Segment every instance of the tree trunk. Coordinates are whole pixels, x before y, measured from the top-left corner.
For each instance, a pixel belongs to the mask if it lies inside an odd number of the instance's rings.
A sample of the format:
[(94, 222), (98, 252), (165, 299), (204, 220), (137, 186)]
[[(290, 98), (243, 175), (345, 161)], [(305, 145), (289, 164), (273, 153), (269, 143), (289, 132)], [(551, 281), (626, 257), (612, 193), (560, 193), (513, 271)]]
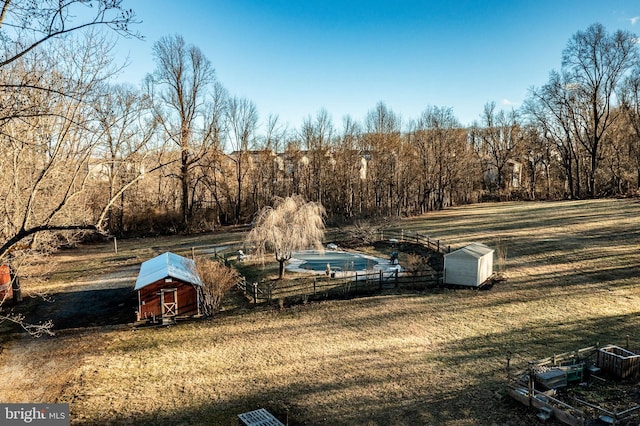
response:
[(285, 266), (286, 259), (279, 259), (279, 279), (283, 279), (284, 278)]
[(241, 152), (239, 155), (236, 165), (236, 171), (237, 191), (236, 193), (237, 197), (234, 214), (234, 224), (239, 224), (240, 220), (241, 211), (242, 193), (242, 166), (241, 162), (243, 153)]
[(575, 174), (576, 172), (574, 183), (575, 181), (575, 191), (574, 193), (575, 197), (580, 198), (581, 196), (581, 180), (580, 163), (580, 159), (578, 156), (574, 156), (575, 168)]
[(596, 181), (597, 158), (597, 152), (594, 147), (594, 151), (591, 155), (591, 168), (589, 172), (589, 178), (588, 187), (589, 197), (592, 198), (596, 195), (596, 187), (595, 189)]
[(12, 283), (13, 301), (15, 304), (23, 302), (23, 298), (21, 293), (21, 289), (19, 277), (17, 276), (13, 270), (13, 268), (10, 268), (10, 278)]
[(574, 183), (573, 172), (572, 159), (568, 158), (565, 163), (565, 171), (568, 189), (569, 191), (569, 198), (574, 200), (575, 196), (575, 187)]
[(182, 202), (181, 209), (183, 225), (185, 229), (188, 228), (189, 216), (189, 178), (188, 174), (189, 170), (188, 163), (188, 154), (185, 149), (182, 154), (181, 171), (181, 190)]

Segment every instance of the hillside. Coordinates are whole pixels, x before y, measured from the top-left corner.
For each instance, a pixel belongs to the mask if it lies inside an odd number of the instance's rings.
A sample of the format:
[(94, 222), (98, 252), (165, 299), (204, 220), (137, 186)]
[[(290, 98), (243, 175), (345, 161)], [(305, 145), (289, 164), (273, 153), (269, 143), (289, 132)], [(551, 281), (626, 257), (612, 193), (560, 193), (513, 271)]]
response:
[[(640, 203), (636, 200), (593, 200), (585, 201), (486, 204), (461, 207), (401, 221), (393, 228), (419, 231), (457, 247), (476, 240), (491, 246), (501, 243), (507, 248), (506, 281), (486, 291), (440, 289), (426, 292), (384, 294), (370, 298), (314, 303), (283, 310), (264, 308), (235, 310), (210, 320), (163, 328), (132, 329), (126, 325), (105, 325), (60, 331), (56, 337), (37, 340), (17, 338), (4, 346), (0, 358), (0, 392), (5, 402), (69, 402), (74, 424), (232, 424), (235, 414), (264, 407), (291, 424), (436, 425), (538, 425), (535, 414), (503, 397), (507, 353), (513, 366), (525, 366), (527, 361), (601, 342), (622, 344), (630, 334), (631, 349), (640, 349), (639, 320), (640, 302)], [(175, 238), (123, 242), (117, 259), (108, 246), (94, 246), (52, 257), (58, 262), (47, 288), (71, 292), (100, 286), (157, 249), (201, 244), (205, 236), (186, 241)], [(104, 266), (89, 281), (82, 261)], [(236, 234), (210, 236), (216, 243), (239, 238)], [(65, 275), (63, 266), (79, 270)], [(114, 281), (124, 288), (126, 280)]]

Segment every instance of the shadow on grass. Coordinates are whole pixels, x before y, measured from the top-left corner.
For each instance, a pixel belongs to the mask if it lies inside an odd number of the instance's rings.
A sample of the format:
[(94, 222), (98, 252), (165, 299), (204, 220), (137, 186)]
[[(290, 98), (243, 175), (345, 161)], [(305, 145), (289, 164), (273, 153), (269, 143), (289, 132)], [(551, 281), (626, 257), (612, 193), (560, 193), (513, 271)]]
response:
[[(323, 406), (307, 408), (306, 404), (299, 404), (298, 401), (316, 393), (348, 391), (349, 384), (347, 383), (335, 389), (328, 389), (324, 386), (305, 383), (286, 387), (276, 392), (256, 389), (254, 393), (244, 398), (231, 400), (218, 403), (214, 402), (178, 407), (167, 404), (166, 408), (155, 412), (129, 416), (116, 415), (112, 417), (105, 416), (99, 420), (81, 421), (74, 421), (74, 424), (99, 425), (139, 424), (144, 425), (237, 425), (238, 414), (262, 408), (266, 409), (284, 424), (291, 426), (314, 425), (367, 425), (371, 426), (404, 425), (409, 426), (455, 424), (518, 426), (539, 425), (534, 412), (529, 412), (524, 407), (509, 400), (498, 398), (492, 394), (487, 394), (481, 387), (473, 386), (468, 387), (465, 394), (441, 392), (436, 391), (421, 398), (399, 399), (386, 399), (377, 397), (361, 398), (357, 400), (326, 402)], [(484, 404), (481, 409), (476, 409), (468, 404), (471, 399)], [(491, 403), (497, 400), (502, 409), (498, 411), (492, 411)], [(340, 411), (336, 412), (333, 404), (337, 404)], [(71, 419), (75, 418), (71, 409)]]
[[(534, 414), (498, 394), (503, 383), (494, 371), (477, 370), (475, 376), (465, 379), (465, 386), (459, 386), (454, 379), (443, 387), (429, 386), (429, 375), (450, 374), (418, 351), (409, 352), (409, 359), (379, 358), (375, 350), (345, 350), (340, 356), (340, 362), (355, 367), (342, 372), (343, 378), (322, 376), (322, 371), (334, 370), (330, 359), (327, 366), (317, 365), (287, 384), (263, 383), (259, 377), (254, 382), (254, 388), (242, 396), (223, 398), (216, 394), (215, 384), (206, 390), (207, 395), (190, 404), (172, 405), (173, 396), (168, 392), (166, 405), (153, 411), (124, 414), (109, 414), (108, 409), (94, 419), (81, 424), (145, 424), (164, 425), (187, 424), (193, 425), (208, 424), (223, 425), (234, 424), (237, 414), (264, 407), (284, 423), (288, 419), (288, 425), (438, 425), (442, 424), (531, 425), (538, 424)], [(465, 367), (460, 364), (452, 364), (443, 368), (454, 370)], [(402, 363), (410, 363), (411, 368), (401, 369)], [(459, 362), (464, 364), (468, 361), (460, 358)]]
[[(137, 297), (132, 288), (126, 287), (111, 289), (89, 290), (55, 293), (47, 296), (51, 301), (44, 300), (40, 297), (27, 297), (24, 303), (15, 307), (13, 312), (23, 314), (25, 318), (25, 323), (36, 324), (49, 320), (53, 321), (54, 330), (123, 324), (132, 323), (135, 319), (135, 312)], [(21, 331), (15, 325), (11, 331)]]
[[(630, 339), (630, 350), (637, 353), (640, 348), (640, 335), (637, 331), (640, 324), (640, 316), (636, 314), (598, 316), (594, 311), (594, 317), (585, 320), (567, 321), (556, 323), (549, 321), (542, 321), (506, 332), (498, 332), (486, 335), (456, 340), (446, 345), (445, 350), (436, 357), (445, 363), (456, 364), (472, 361), (491, 358), (505, 360), (503, 365), (506, 369), (506, 358), (507, 352), (522, 359), (533, 361), (560, 353), (569, 352), (582, 348), (595, 345), (615, 344), (624, 347), (628, 335)], [(514, 365), (515, 369), (527, 367), (526, 361), (521, 365)]]

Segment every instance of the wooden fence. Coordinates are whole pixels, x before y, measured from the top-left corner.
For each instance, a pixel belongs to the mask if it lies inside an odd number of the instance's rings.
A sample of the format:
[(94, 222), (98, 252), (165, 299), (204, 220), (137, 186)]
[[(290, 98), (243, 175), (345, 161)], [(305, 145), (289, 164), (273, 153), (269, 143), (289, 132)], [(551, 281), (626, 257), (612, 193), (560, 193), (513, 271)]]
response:
[(228, 266), (230, 259), (234, 260), (237, 258), (239, 250), (243, 250), (246, 246), (242, 243), (230, 243), (232, 244), (218, 245), (203, 245), (187, 247), (180, 249), (174, 250), (174, 253), (184, 257), (194, 259), (197, 257), (204, 257), (216, 259)]
[(409, 242), (418, 244), (430, 250), (443, 254), (449, 253), (451, 250), (451, 246), (446, 244), (438, 239), (434, 239), (427, 235), (413, 231), (405, 230), (403, 229), (399, 231), (384, 231), (380, 233), (380, 239), (383, 241)]
[(349, 276), (341, 277), (334, 277), (317, 275), (308, 277), (280, 280), (271, 280), (252, 283), (242, 282), (237, 287), (250, 297), (253, 303), (280, 303), (291, 304), (304, 303), (311, 300), (322, 300), (347, 298), (378, 293), (384, 290), (424, 290), (434, 288), (440, 285), (442, 280), (441, 273), (431, 271), (426, 275), (418, 273), (414, 274), (399, 273), (396, 271), (384, 273), (383, 271), (363, 273), (355, 273)]
[[(289, 304), (304, 303), (311, 300), (319, 300), (347, 298), (378, 293), (384, 290), (425, 290), (437, 287), (442, 284), (442, 268), (435, 268), (441, 270), (427, 269), (422, 271), (404, 272), (393, 271), (389, 272), (377, 271), (334, 277), (322, 275), (307, 276), (283, 280), (270, 280), (253, 283), (243, 282), (236, 286), (245, 293), (255, 304), (262, 303), (270, 303)], [(445, 244), (439, 240), (431, 238), (427, 235), (416, 232), (402, 230), (398, 232), (385, 231), (380, 233), (380, 239), (391, 244), (400, 243), (411, 243), (419, 245), (440, 254), (451, 252), (451, 246)], [(339, 240), (340, 236), (334, 235)]]
[[(440, 240), (418, 232), (406, 230), (398, 231), (381, 231), (379, 236), (380, 240), (389, 243), (413, 243), (421, 246), (440, 254), (445, 254), (451, 252), (451, 246), (446, 244)], [(174, 253), (186, 257), (193, 258), (200, 256), (213, 257), (228, 264), (230, 259), (234, 259), (238, 255), (239, 249), (248, 254), (247, 246), (241, 242), (219, 245), (202, 245), (187, 247), (175, 250)], [(339, 239), (342, 235), (333, 235)], [(346, 234), (341, 237), (347, 238)]]

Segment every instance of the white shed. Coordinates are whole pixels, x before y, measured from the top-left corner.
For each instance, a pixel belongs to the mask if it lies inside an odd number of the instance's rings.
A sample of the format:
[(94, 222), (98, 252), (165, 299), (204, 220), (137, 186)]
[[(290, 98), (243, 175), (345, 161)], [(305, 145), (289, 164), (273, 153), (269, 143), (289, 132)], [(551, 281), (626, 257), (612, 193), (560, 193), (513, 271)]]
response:
[(477, 287), (484, 283), (493, 273), (493, 264), (494, 250), (485, 245), (478, 243), (471, 243), (463, 248), (444, 255), (444, 284), (450, 284)]

